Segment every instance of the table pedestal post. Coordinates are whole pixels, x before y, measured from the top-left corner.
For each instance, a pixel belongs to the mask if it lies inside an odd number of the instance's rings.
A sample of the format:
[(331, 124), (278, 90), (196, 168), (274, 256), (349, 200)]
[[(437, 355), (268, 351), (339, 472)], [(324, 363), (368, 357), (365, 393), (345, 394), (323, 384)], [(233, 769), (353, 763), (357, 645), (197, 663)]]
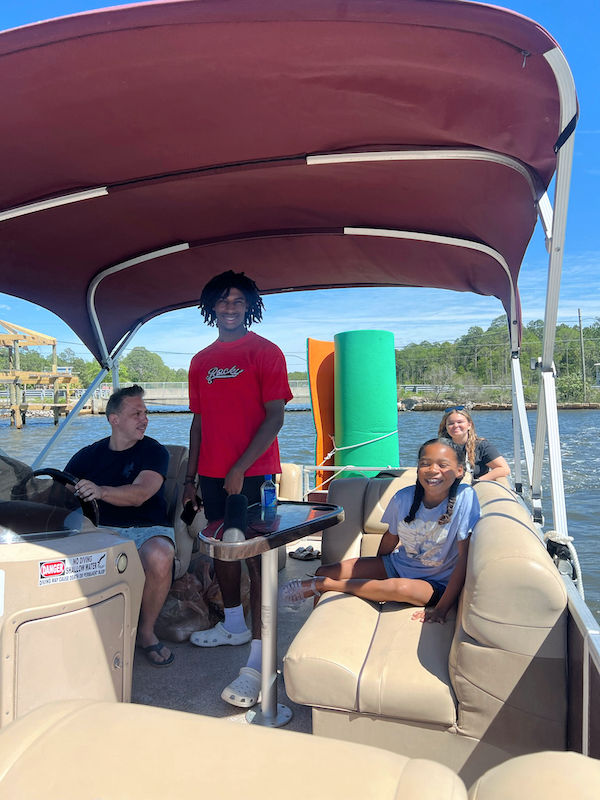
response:
[(261, 674), (261, 709), (252, 709), (247, 712), (246, 718), (249, 723), (270, 727), (280, 727), (289, 723), (292, 718), (292, 710), (286, 706), (277, 703), (277, 628), (278, 586), (278, 549), (273, 549), (261, 554), (261, 571), (262, 575), (261, 608), (262, 657)]

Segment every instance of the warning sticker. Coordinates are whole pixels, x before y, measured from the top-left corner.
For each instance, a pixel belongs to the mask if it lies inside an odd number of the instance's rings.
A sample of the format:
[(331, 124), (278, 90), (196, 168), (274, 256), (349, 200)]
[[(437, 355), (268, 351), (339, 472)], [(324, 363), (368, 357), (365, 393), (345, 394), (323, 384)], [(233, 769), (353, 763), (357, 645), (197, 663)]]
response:
[(61, 583), (90, 578), (106, 574), (106, 552), (76, 556), (69, 558), (39, 562), (39, 586)]

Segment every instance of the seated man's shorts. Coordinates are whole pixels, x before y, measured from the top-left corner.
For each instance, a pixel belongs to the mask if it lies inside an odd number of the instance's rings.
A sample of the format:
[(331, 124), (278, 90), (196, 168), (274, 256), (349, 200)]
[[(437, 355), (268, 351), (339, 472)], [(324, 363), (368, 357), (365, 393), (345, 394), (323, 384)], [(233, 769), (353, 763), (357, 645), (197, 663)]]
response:
[[(130, 527), (122, 528), (114, 527), (110, 529), (115, 531), (123, 538), (135, 541), (138, 551), (144, 543), (150, 539), (159, 536), (168, 538), (175, 547), (175, 537), (173, 528), (166, 526), (148, 526), (144, 527)], [(108, 526), (99, 526), (102, 527), (110, 527)]]

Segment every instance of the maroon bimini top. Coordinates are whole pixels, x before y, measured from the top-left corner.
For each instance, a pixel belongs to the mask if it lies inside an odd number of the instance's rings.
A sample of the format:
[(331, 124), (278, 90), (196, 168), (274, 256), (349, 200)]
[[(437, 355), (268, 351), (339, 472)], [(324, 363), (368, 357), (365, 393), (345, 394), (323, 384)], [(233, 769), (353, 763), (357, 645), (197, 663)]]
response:
[[(561, 132), (559, 95), (553, 71), (543, 55), (558, 46), (545, 30), (518, 14), (490, 6), (456, 0), (165, 0), (80, 14), (0, 33), (3, 145), (1, 149), (0, 218), (1, 291), (38, 303), (62, 317), (100, 360), (104, 349), (92, 323), (96, 314), (108, 352), (138, 323), (167, 310), (197, 304), (202, 287), (213, 275), (230, 268), (250, 274), (263, 292), (349, 286), (430, 286), (497, 296), (514, 319), (519, 313), (515, 281), (536, 221), (536, 202), (550, 182), (556, 166), (555, 144)], [(90, 198), (57, 206), (54, 199), (96, 188)], [(29, 214), (14, 210), (47, 199), (51, 206)], [(385, 160), (367, 160), (363, 153), (389, 154)]]

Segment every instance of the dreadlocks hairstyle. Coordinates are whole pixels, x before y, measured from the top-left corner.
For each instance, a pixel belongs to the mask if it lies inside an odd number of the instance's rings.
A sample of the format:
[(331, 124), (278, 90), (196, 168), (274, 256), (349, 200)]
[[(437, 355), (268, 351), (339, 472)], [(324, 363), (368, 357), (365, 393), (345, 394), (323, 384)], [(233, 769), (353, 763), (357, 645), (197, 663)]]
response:
[(447, 422), (449, 417), (453, 414), (458, 414), (464, 416), (471, 424), (467, 434), (467, 439), (465, 447), (466, 458), (473, 472), (475, 465), (475, 456), (476, 444), (479, 439), (476, 434), (475, 426), (472, 417), (466, 409), (457, 410), (453, 408), (446, 411), (441, 421), (438, 432), (439, 437), (451, 438), (447, 430)]
[[(465, 467), (465, 454), (462, 448), (454, 443), (450, 438), (442, 436), (427, 441), (419, 448), (418, 459), (419, 463), (426, 447), (436, 444), (443, 445), (452, 449), (456, 457), (459, 467)], [(450, 488), (446, 512), (439, 517), (438, 523), (445, 526), (451, 519), (456, 499), (457, 489), (462, 479), (462, 477), (457, 477)], [(410, 523), (415, 519), (416, 513), (422, 501), (424, 494), (424, 489), (417, 477), (413, 502), (409, 512), (403, 522)]]
[(244, 295), (248, 304), (248, 308), (246, 312), (245, 323), (249, 327), (253, 322), (257, 323), (261, 321), (264, 306), (256, 283), (242, 272), (237, 274), (230, 270), (213, 277), (205, 286), (201, 295), (199, 308), (206, 323), (210, 326), (216, 326), (216, 315), (214, 308), (218, 300), (227, 297), (232, 287), (240, 290)]

